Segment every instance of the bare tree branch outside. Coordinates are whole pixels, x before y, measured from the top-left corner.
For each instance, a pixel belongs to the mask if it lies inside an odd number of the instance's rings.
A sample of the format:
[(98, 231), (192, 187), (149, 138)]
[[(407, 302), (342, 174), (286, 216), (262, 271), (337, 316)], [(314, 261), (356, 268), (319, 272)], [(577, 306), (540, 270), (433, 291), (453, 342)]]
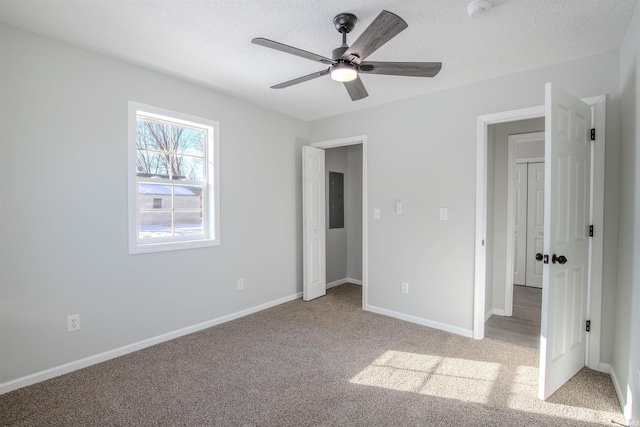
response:
[(149, 177), (153, 176), (167, 179), (199, 181), (203, 180), (204, 134), (202, 130), (191, 129), (145, 119), (139, 119), (137, 123), (137, 175)]

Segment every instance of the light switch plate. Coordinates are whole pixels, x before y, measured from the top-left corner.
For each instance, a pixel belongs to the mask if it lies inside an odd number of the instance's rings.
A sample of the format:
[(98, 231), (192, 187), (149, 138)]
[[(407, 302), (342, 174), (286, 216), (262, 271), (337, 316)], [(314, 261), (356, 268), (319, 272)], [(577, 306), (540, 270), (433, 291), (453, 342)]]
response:
[(376, 208), (374, 209), (373, 210), (373, 218), (377, 220), (381, 219), (380, 218), (380, 209)]
[(401, 292), (405, 294), (408, 294), (409, 292), (409, 283), (407, 282), (402, 282), (401, 285)]
[(448, 217), (448, 209), (446, 208), (439, 208), (439, 219), (442, 221), (446, 221)]
[(397, 201), (396, 204), (395, 211), (396, 215), (402, 215), (403, 213), (403, 205), (401, 201)]

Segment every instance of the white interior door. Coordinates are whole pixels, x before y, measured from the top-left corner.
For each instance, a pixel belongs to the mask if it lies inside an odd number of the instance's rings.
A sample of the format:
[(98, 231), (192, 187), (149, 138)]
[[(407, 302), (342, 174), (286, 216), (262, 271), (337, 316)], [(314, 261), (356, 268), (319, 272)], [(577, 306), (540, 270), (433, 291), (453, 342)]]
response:
[(514, 245), (514, 261), (513, 284), (520, 285), (525, 285), (526, 281), (527, 227), (527, 163), (521, 163), (515, 165), (514, 176)]
[(544, 233), (544, 163), (529, 163), (527, 166), (527, 223), (526, 278), (526, 286), (541, 288), (542, 282), (543, 264), (535, 260), (536, 253), (543, 253)]
[(324, 150), (304, 145), (302, 149), (303, 157), (303, 281), (303, 299), (307, 301), (317, 298), (326, 294), (325, 210), (325, 154)]
[[(546, 399), (585, 365), (586, 337), (585, 330), (589, 256), (588, 226), (590, 221), (590, 181), (591, 147), (590, 137), (591, 119), (591, 108), (580, 100), (548, 83), (545, 94), (545, 135), (546, 139), (545, 160), (544, 252), (548, 259), (543, 268), (543, 276), (539, 384), (539, 398)], [(557, 261), (560, 256), (566, 257), (566, 260)]]

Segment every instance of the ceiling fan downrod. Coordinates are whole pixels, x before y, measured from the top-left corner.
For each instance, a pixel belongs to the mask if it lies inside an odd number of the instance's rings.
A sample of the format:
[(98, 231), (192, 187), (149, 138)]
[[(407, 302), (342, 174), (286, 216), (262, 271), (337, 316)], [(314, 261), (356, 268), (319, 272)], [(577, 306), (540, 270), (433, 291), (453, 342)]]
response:
[(358, 18), (354, 15), (349, 13), (343, 13), (334, 17), (333, 22), (338, 32), (342, 34), (342, 45), (332, 51), (332, 59), (340, 62), (344, 62), (341, 58), (344, 52), (348, 49), (347, 40), (347, 34), (354, 28)]

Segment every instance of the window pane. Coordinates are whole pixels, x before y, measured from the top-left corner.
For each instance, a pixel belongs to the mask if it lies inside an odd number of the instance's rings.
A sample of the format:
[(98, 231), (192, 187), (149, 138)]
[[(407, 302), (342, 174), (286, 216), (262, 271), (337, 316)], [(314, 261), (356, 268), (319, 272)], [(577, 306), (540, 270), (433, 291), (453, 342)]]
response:
[(174, 147), (176, 153), (183, 154), (187, 154), (197, 156), (204, 156), (204, 146), (205, 132), (201, 130), (198, 130), (176, 127), (173, 130), (176, 143)]
[(202, 216), (201, 212), (175, 212), (174, 216), (175, 226), (175, 235), (194, 235), (203, 234), (203, 223)]
[(168, 163), (166, 154), (152, 151), (142, 150), (137, 150), (137, 175), (144, 177), (151, 177), (155, 176), (164, 178), (168, 178)]
[(142, 119), (137, 119), (137, 148), (142, 149), (164, 151), (169, 151), (171, 147), (171, 128), (169, 125), (148, 120)]
[(138, 209), (142, 211), (151, 210), (172, 210), (172, 186), (165, 184), (139, 183), (138, 188)]
[(203, 206), (202, 193), (202, 186), (194, 186), (174, 185), (174, 210), (180, 210), (201, 211)]
[(139, 213), (139, 237), (142, 238), (159, 237), (172, 236), (172, 212), (154, 211), (143, 211)]
[(193, 181), (204, 181), (204, 164), (203, 159), (198, 157), (182, 156), (177, 155), (173, 158), (174, 170), (177, 175), (176, 179), (187, 179)]

